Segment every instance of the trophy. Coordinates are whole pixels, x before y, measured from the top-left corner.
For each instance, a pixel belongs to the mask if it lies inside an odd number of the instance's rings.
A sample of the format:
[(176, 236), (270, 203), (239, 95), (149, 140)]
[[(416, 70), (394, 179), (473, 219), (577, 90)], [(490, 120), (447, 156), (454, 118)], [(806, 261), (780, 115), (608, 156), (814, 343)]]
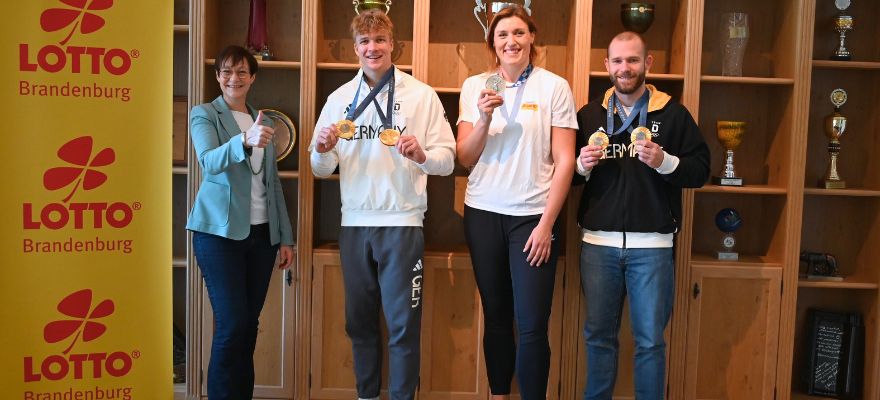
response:
[(724, 233), (722, 240), (722, 249), (716, 252), (717, 260), (738, 260), (738, 254), (734, 249), (736, 241), (733, 233), (740, 228), (742, 224), (742, 220), (738, 211), (732, 208), (725, 208), (718, 212), (715, 217), (715, 221), (716, 227)]
[(354, 5), (356, 13), (360, 14), (361, 11), (365, 11), (371, 9), (384, 8), (384, 13), (387, 14), (390, 12), (392, 1), (390, 0), (352, 0), (352, 4)]
[(644, 3), (623, 3), (621, 6), (621, 18), (623, 25), (626, 29), (640, 34), (645, 32), (652, 24), (654, 17), (654, 4)]
[(736, 176), (734, 165), (734, 150), (741, 144), (743, 136), (745, 132), (746, 123), (739, 121), (717, 121), (716, 126), (717, 130), (716, 134), (719, 141), (726, 150), (726, 159), (723, 172), (721, 176), (713, 176), (712, 180), (713, 184), (725, 186), (743, 186), (743, 179)]
[(847, 118), (840, 114), (840, 107), (847, 101), (847, 93), (842, 89), (837, 88), (831, 92), (831, 101), (835, 108), (833, 113), (825, 118), (824, 130), (826, 135), (830, 140), (828, 147), (828, 151), (830, 155), (830, 159), (826, 174), (823, 181), (825, 189), (841, 189), (846, 188), (845, 181), (840, 178), (837, 169), (838, 156), (840, 152), (840, 138), (846, 130)]
[(799, 258), (801, 264), (806, 264), (807, 270), (807, 280), (838, 281), (842, 281), (844, 277), (840, 276), (836, 258), (832, 254), (806, 251), (802, 251)]
[(748, 16), (746, 13), (735, 12), (722, 14), (722, 22), (720, 26), (721, 49), (722, 53), (722, 76), (742, 76), (742, 66), (749, 35)]
[(840, 12), (834, 20), (834, 29), (839, 35), (840, 44), (838, 48), (832, 55), (830, 60), (847, 61), (851, 60), (851, 54), (845, 45), (845, 38), (847, 33), (853, 29), (853, 20), (852, 16), (846, 15), (845, 11), (850, 5), (850, 0), (835, 0), (835, 6)]
[(292, 151), (296, 142), (296, 127), (289, 117), (280, 111), (272, 109), (262, 109), (263, 115), (273, 121), (274, 130), (273, 141), (276, 161), (280, 161), (287, 157)]
[[(518, 4), (513, 2), (491, 2), (486, 3), (482, 0), (475, 0), (476, 4), (473, 11), (475, 17), (482, 27), (484, 31), (484, 38), (488, 38), (489, 28), (493, 17), (504, 8)], [(530, 5), (532, 0), (525, 0), (522, 6), (530, 16), (531, 14)], [(485, 21), (481, 18), (479, 14), (481, 12), (486, 14)]]
[(250, 14), (247, 39), (247, 44), (246, 48), (259, 60), (269, 61), (273, 59), (273, 55), (269, 49), (266, 18), (266, 0), (251, 0), (250, 9)]

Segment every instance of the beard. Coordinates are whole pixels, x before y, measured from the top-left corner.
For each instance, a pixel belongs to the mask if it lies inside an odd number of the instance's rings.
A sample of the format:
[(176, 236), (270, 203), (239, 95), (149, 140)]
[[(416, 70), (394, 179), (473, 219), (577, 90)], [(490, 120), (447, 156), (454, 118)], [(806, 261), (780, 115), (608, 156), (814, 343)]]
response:
[(618, 81), (618, 77), (615, 75), (611, 75), (611, 81), (616, 91), (622, 94), (631, 94), (635, 92), (645, 83), (646, 77), (646, 72), (642, 72), (634, 75), (629, 73), (622, 74), (624, 77), (629, 78), (635, 76), (635, 80), (631, 86), (626, 86)]

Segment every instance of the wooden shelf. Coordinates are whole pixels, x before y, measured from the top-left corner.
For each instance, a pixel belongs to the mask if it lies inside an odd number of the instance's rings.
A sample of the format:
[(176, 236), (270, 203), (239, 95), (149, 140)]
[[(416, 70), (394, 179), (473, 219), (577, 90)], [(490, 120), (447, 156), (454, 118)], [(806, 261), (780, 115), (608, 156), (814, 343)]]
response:
[(796, 80), (789, 78), (776, 78), (754, 77), (736, 77), (724, 76), (704, 75), (700, 77), (701, 82), (708, 83), (743, 84), (768, 85), (779, 85), (783, 86), (788, 85), (793, 85)]
[(809, 280), (805, 278), (799, 278), (797, 287), (808, 288), (846, 289), (865, 290), (875, 290), (880, 287), (877, 283), (867, 282), (852, 281), (845, 279), (842, 281), (819, 281)]
[(462, 88), (458, 87), (434, 87), (433, 89), (439, 94), (460, 94)]
[[(648, 73), (645, 80), (649, 83), (652, 81), (684, 81), (684, 74), (656, 74)], [(591, 71), (588, 75), (592, 78), (603, 78), (608, 79), (609, 75), (607, 71)]]
[(703, 193), (731, 193), (751, 195), (784, 195), (788, 193), (787, 189), (783, 187), (772, 186), (768, 185), (755, 185), (733, 186), (724, 186), (707, 184), (701, 188), (695, 189), (696, 192)]
[(880, 62), (849, 61), (814, 60), (812, 62), (813, 68), (830, 69), (846, 69), (869, 70), (876, 70), (880, 69)]
[[(345, 70), (356, 71), (360, 69), (360, 64), (356, 63), (343, 63), (321, 62), (317, 62), (317, 70)], [(413, 68), (412, 65), (396, 65), (397, 68), (403, 71), (411, 72)]]
[(705, 266), (731, 266), (746, 267), (769, 268), (782, 268), (782, 264), (780, 262), (768, 259), (767, 257), (741, 254), (739, 256), (739, 260), (732, 260), (730, 261), (718, 260), (714, 255), (701, 253), (694, 253), (691, 258), (691, 264), (694, 265), (698, 264)]
[(175, 24), (173, 28), (174, 32), (176, 33), (185, 32), (189, 32), (189, 25), (179, 24)]
[(335, 173), (325, 178), (321, 178), (315, 177), (316, 180), (333, 180), (337, 181), (341, 178), (340, 177), (338, 173)]
[(279, 171), (278, 174), (280, 178), (291, 179), (299, 179), (300, 176), (299, 171)]
[(187, 175), (188, 173), (188, 168), (185, 166), (172, 166), (172, 174), (177, 175)]
[(858, 189), (854, 188), (850, 189), (835, 189), (813, 188), (804, 188), (804, 195), (825, 196), (837, 196), (860, 197), (880, 197), (880, 190), (862, 189)]
[[(297, 70), (301, 68), (301, 62), (295, 61), (266, 61), (258, 60), (258, 64), (260, 68), (273, 69), (282, 69)], [(212, 66), (216, 63), (214, 59), (206, 59), (204, 64)]]

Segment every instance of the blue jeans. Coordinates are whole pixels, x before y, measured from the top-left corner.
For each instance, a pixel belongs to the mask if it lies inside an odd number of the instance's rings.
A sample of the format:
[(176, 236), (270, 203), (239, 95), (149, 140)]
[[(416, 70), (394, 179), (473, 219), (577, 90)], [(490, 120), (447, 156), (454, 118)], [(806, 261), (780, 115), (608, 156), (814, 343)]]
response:
[(193, 237), (194, 251), (206, 285), (214, 316), (214, 329), (207, 381), (209, 400), (235, 400), (252, 398), (254, 382), (254, 371), (253, 354), (257, 338), (258, 319), (265, 300), (279, 245), (271, 245), (268, 224), (252, 225), (250, 234), (245, 240), (235, 240), (195, 231)]
[(580, 262), (581, 279), (587, 307), (584, 331), (587, 353), (587, 381), (584, 400), (611, 400), (618, 368), (618, 338), (624, 297), (629, 295), (631, 325), (635, 343), (634, 374), (635, 397), (640, 400), (659, 400), (664, 398), (665, 352), (664, 330), (669, 320), (673, 302), (674, 280), (674, 265), (672, 248), (640, 248), (630, 249), (600, 246), (583, 243)]

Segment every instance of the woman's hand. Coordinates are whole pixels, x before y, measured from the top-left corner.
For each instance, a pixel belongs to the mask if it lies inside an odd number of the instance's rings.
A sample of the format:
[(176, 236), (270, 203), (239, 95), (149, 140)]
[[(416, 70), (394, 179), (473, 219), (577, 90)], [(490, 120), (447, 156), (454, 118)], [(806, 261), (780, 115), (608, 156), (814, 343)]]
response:
[(478, 108), (480, 111), (480, 119), (486, 122), (491, 122), (492, 116), (494, 109), (503, 104), (503, 97), (499, 95), (494, 91), (489, 89), (483, 89), (478, 100)]
[(523, 250), (524, 253), (528, 252), (527, 261), (531, 266), (538, 267), (549, 260), (551, 254), (552, 242), (553, 239), (552, 226), (545, 226), (539, 223), (533, 230), (530, 235)]
[(289, 268), (293, 262), (295, 253), (292, 246), (288, 245), (281, 245), (279, 248), (279, 263), (278, 268), (283, 270)]
[(274, 129), (270, 127), (262, 125), (260, 123), (264, 117), (262, 110), (261, 109), (253, 125), (245, 132), (244, 145), (247, 147), (254, 147), (263, 148), (267, 146), (270, 141), (272, 141), (274, 133)]

